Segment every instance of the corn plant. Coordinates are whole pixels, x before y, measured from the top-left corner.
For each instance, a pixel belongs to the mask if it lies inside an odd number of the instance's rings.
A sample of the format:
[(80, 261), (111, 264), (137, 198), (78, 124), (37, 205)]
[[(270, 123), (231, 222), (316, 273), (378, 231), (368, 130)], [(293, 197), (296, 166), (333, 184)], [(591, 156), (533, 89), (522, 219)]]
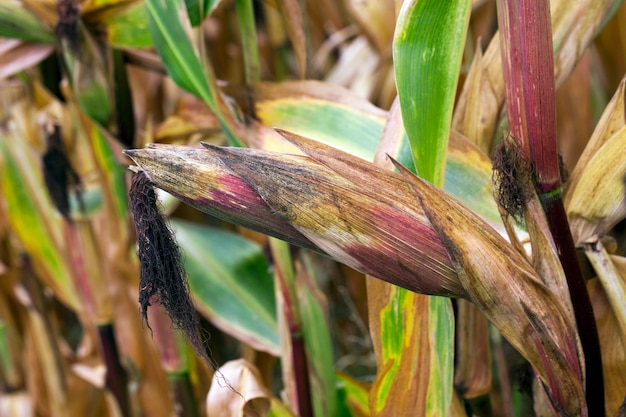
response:
[(11, 0), (0, 5), (2, 111), (0, 115), (0, 239), (0, 296), (0, 415), (400, 416), (405, 415), (490, 416), (626, 416), (626, 304), (624, 226), (626, 199), (626, 42), (621, 31), (626, 12), (620, 0), (343, 2), (158, 0), (50, 1)]

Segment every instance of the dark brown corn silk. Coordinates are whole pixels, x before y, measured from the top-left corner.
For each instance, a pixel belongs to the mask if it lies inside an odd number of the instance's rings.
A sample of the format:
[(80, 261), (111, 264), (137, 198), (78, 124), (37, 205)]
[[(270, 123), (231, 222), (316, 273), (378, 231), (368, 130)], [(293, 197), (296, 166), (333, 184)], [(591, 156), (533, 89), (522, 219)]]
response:
[(153, 302), (161, 305), (167, 312), (175, 328), (185, 332), (195, 351), (214, 368), (214, 364), (207, 354), (199, 334), (198, 319), (191, 300), (186, 274), (182, 262), (180, 250), (175, 240), (174, 235), (158, 208), (156, 194), (152, 184), (145, 172), (139, 171), (133, 178), (129, 194), (129, 205), (134, 219), (137, 236), (137, 253), (140, 263), (140, 282), (139, 301), (142, 315), (149, 329), (147, 311)]
[(74, 53), (78, 53), (80, 45), (78, 27), (78, 22), (80, 17), (78, 5), (75, 0), (59, 0), (57, 4), (57, 12), (59, 17), (58, 22), (55, 28), (55, 33), (59, 42), (66, 42), (70, 48)]
[(74, 191), (83, 212), (84, 208), (82, 197), (82, 184), (79, 176), (72, 166), (64, 148), (61, 137), (61, 131), (59, 125), (49, 125), (47, 135), (47, 147), (46, 151), (42, 157), (42, 163), (44, 182), (48, 192), (55, 207), (66, 220), (70, 220), (70, 193)]
[(518, 223), (523, 223), (523, 215), (526, 204), (532, 196), (533, 192), (532, 181), (532, 175), (533, 171), (532, 164), (526, 157), (523, 152), (520, 141), (511, 135), (506, 135), (503, 139), (497, 146), (493, 156), (493, 166), (492, 171), (493, 182), (496, 188), (497, 201), (501, 208)]

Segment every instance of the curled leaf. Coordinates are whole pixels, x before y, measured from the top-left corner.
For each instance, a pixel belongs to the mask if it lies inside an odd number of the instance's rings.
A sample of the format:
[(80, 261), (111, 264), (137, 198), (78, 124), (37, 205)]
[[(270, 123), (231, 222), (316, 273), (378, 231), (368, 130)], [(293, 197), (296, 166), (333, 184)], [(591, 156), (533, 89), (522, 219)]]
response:
[(571, 226), (575, 241), (579, 243), (595, 241), (612, 229), (614, 225), (626, 217), (626, 126), (615, 132), (588, 162), (584, 171), (580, 176), (572, 193), (568, 208), (568, 214), (571, 218)]
[(267, 416), (270, 408), (271, 400), (269, 393), (262, 383), (262, 379), (257, 369), (243, 358), (225, 363), (215, 374), (206, 401), (206, 411), (208, 416), (215, 417), (258, 417)]

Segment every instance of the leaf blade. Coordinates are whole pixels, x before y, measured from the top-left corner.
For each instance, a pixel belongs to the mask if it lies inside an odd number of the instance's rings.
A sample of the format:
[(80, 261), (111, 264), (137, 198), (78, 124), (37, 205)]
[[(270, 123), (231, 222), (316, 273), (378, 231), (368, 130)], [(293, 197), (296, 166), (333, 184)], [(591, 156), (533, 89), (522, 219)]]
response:
[(148, 27), (155, 46), (165, 65), (168, 73), (178, 86), (202, 98), (213, 108), (215, 104), (210, 92), (201, 64), (197, 57), (178, 17), (178, 10), (174, 1), (168, 0), (147, 0), (145, 4)]
[(280, 353), (275, 312), (274, 287), (272, 278), (268, 271), (269, 267), (258, 246), (234, 233), (179, 220), (172, 220), (171, 224), (184, 255), (185, 268), (188, 274), (190, 289), (199, 309), (224, 331), (260, 350), (276, 354)]
[(469, 22), (470, 2), (465, 0), (443, 2), (435, 1), (410, 1), (403, 4), (396, 27), (393, 45), (394, 68), (396, 76), (396, 82), (405, 126), (411, 146), (414, 161), (420, 176), (435, 184), (442, 185), (443, 181), (448, 136), (467, 26)]

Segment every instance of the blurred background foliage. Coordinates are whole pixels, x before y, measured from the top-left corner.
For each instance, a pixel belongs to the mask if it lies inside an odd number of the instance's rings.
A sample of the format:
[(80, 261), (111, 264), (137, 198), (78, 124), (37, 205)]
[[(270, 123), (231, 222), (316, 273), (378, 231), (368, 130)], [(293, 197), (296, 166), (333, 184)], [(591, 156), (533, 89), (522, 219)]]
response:
[[(402, 397), (412, 368), (399, 367), (390, 388), (379, 384), (376, 351), (388, 322), (371, 312), (378, 301), (367, 300), (365, 276), (312, 251), (295, 251), (279, 241), (214, 219), (160, 192), (161, 210), (168, 215), (181, 247), (193, 297), (216, 367), (223, 367), (218, 373), (194, 354), (157, 305), (149, 310), (152, 332), (142, 323), (137, 302), (139, 275), (134, 232), (126, 200), (130, 161), (120, 151), (155, 143), (195, 146), (201, 142), (288, 151), (290, 147), (270, 128), (277, 127), (325, 142), (372, 161), (384, 129), (390, 129), (397, 84), (393, 62), (394, 33), (401, 1), (194, 0), (4, 0), (0, 8), (0, 416), (181, 416), (290, 415), (341, 416), (400, 415), (415, 406)], [(557, 84), (558, 138), (565, 168), (572, 172), (602, 115), (612, 110), (612, 133), (624, 127), (624, 85), (620, 83), (626, 71), (626, 9), (620, 1), (584, 2), (580, 9), (555, 0), (553, 8)], [(449, 106), (456, 99), (447, 162), (445, 189), (502, 230), (498, 212), (492, 199), (489, 156), (506, 121), (500, 100), (482, 96), (486, 90), (498, 97), (490, 71), (498, 72), (496, 2), (473, 0), (465, 40), (458, 45), (461, 72)], [(442, 401), (446, 415), (534, 416), (529, 368), (497, 331), (484, 322), (463, 324), (466, 334), (457, 333), (456, 369), (453, 386), (445, 379), (429, 388), (438, 392), (429, 401)], [(589, 284), (606, 355), (607, 415), (615, 415), (624, 395), (626, 368), (623, 302), (626, 240), (623, 220), (604, 232), (608, 253), (588, 249), (587, 276), (594, 277), (605, 259), (612, 259), (610, 276), (622, 276), (613, 293), (593, 279)], [(406, 165), (412, 165), (410, 149), (401, 131), (393, 155)], [(295, 398), (307, 379), (311, 413)], [(404, 293), (382, 301), (383, 305), (407, 306)], [(392, 337), (404, 352), (412, 342), (400, 333)], [(304, 364), (294, 360), (293, 349), (306, 351)], [(433, 20), (429, 30), (444, 30), (443, 23)], [(454, 303), (454, 313), (470, 307)], [(435, 413), (429, 402), (422, 415)], [(453, 364), (451, 352), (441, 358)]]

